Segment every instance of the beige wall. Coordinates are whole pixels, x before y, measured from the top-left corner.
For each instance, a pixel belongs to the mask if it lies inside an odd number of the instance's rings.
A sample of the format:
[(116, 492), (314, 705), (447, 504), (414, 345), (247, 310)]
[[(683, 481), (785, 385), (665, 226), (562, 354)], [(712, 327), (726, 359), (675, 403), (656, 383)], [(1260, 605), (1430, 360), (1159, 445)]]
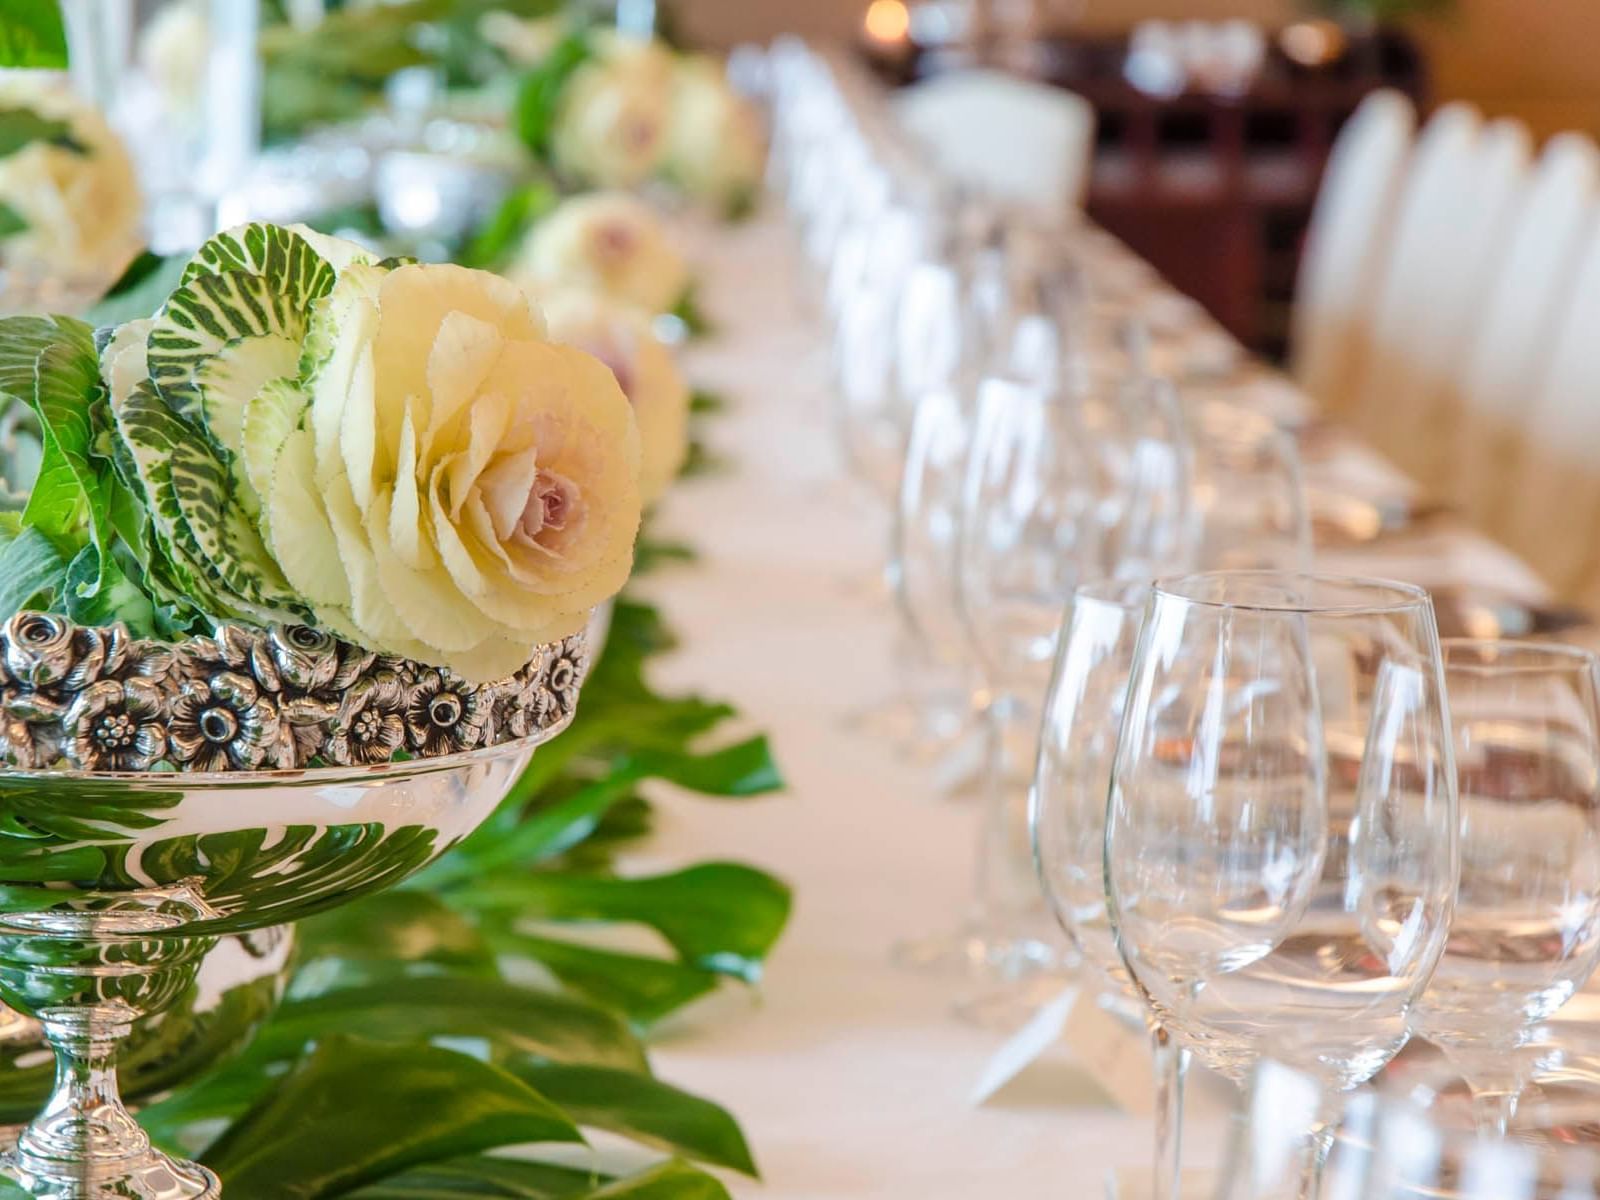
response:
[[(1459, 0), (1456, 15), (1417, 26), (1430, 50), (1438, 97), (1472, 99), (1491, 113), (1521, 115), (1542, 134), (1577, 127), (1600, 135), (1600, 0)], [(849, 36), (865, 6), (865, 0), (674, 0), (690, 35), (720, 45), (788, 29), (816, 35)], [(1049, 0), (1058, 12), (1074, 13), (1091, 27), (1120, 27), (1144, 17), (1213, 17), (1241, 15), (1275, 25), (1300, 10), (1292, 0)]]

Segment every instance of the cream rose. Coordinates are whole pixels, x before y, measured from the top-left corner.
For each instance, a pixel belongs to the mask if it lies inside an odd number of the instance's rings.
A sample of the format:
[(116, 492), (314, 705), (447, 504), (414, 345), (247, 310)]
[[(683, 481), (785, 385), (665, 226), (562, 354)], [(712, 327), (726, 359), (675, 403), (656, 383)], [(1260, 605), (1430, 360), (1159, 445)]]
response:
[(652, 315), (670, 311), (681, 299), (688, 284), (688, 268), (659, 217), (645, 203), (626, 193), (604, 192), (570, 198), (538, 223), (529, 234), (510, 273), (512, 278), (532, 294), (542, 295), (564, 290), (590, 291)]
[(760, 184), (765, 165), (765, 141), (759, 117), (753, 107), (729, 85), (721, 63), (703, 56), (687, 56), (679, 61), (674, 72), (666, 171), (688, 194), (731, 209), (749, 204)]
[(594, 35), (595, 56), (575, 71), (562, 90), (552, 126), (550, 147), (553, 166), (564, 176), (591, 187), (633, 187), (650, 177), (660, 167), (667, 144), (667, 120), (672, 84), (672, 59), (657, 43), (609, 35)]
[(312, 388), (308, 427), (290, 436), (271, 482), (269, 544), (292, 586), (313, 600), (319, 616), (347, 616), (367, 643), (407, 648), (411, 657), (453, 667), (468, 678), (495, 679), (525, 662), (532, 647), (583, 628), (589, 609), (615, 593), (627, 578), (639, 518), (638, 433), (625, 398), (606, 368), (588, 355), (546, 341), (521, 292), (495, 276), (451, 266), (408, 265), (387, 273), (357, 265), (340, 277), (321, 317), (333, 332), (330, 358)]
[(638, 312), (590, 293), (567, 291), (534, 300), (543, 310), (552, 340), (579, 348), (608, 366), (632, 405), (641, 439), (640, 492), (647, 507), (663, 496), (681, 471), (689, 451), (690, 390), (677, 364), (673, 350), (654, 333), (652, 321)]
[(0, 240), (0, 259), (7, 267), (32, 274), (113, 280), (138, 250), (142, 205), (134, 168), (123, 145), (98, 112), (78, 98), (61, 80), (31, 72), (0, 77), (0, 109), (24, 110), (50, 120), (65, 122), (77, 148), (37, 140), (0, 159), (0, 202), (21, 218), (26, 228)]
[[(616, 593), (628, 576), (640, 515), (638, 429), (629, 403), (608, 367), (578, 348), (552, 343), (521, 290), (495, 275), (449, 265), (376, 264), (357, 247), (297, 229), (249, 225), (213, 238), (190, 269), (211, 268), (213, 282), (180, 288), (153, 321), (123, 327), (101, 358), (119, 431), (150, 494), (150, 510), (178, 567), (207, 589), (211, 607), (267, 620), (309, 613), (318, 625), (371, 648), (451, 669), (473, 682), (503, 678), (526, 662), (534, 647), (583, 628), (590, 609)], [(192, 496), (213, 507), (191, 514)], [(255, 274), (254, 262), (280, 275)]]

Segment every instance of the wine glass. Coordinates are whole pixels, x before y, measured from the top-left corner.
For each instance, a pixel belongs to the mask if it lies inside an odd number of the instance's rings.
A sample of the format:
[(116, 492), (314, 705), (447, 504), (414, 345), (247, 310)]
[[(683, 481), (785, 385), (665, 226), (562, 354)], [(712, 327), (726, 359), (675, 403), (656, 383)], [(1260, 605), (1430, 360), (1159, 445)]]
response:
[(1293, 436), (1262, 414), (1217, 400), (1185, 405), (1185, 415), (1193, 452), (1193, 505), (1196, 570), (1264, 569), (1305, 571), (1311, 567), (1311, 521), (1298, 450)]
[(1446, 950), (1412, 1018), (1412, 1028), (1445, 1051), (1475, 1090), (1483, 1131), (1503, 1135), (1514, 1110), (1528, 1063), (1516, 1048), (1586, 982), (1600, 959), (1600, 660), (1585, 650), (1555, 644), (1450, 640), (1443, 642), (1445, 678), (1449, 694), (1461, 810), (1461, 878)]
[[(983, 677), (975, 703), (986, 719), (975, 911), (967, 927), (955, 936), (900, 944), (896, 957), (917, 966), (955, 961), (1002, 981), (1023, 979), (1056, 960), (1055, 950), (1040, 938), (1016, 931), (1029, 923), (1036, 891), (1023, 868), (1027, 844), (1021, 804), (1012, 803), (1021, 757), (1017, 744), (1031, 725), (1018, 693), (1042, 696), (1061, 608), (1079, 579), (1090, 571), (1096, 546), (1091, 479), (1082, 454), (1084, 439), (1072, 405), (1056, 403), (1046, 391), (1003, 376), (990, 376), (980, 384), (955, 514), (951, 568), (956, 628)], [(952, 433), (943, 447), (959, 458), (961, 427), (952, 412)]]
[[(1539, 1045), (1526, 1098), (1508, 1137), (1487, 1136), (1478, 1128), (1471, 1090), (1445, 1059), (1433, 1058), (1391, 1069), (1378, 1083), (1352, 1090), (1333, 1107), (1323, 1193), (1333, 1200), (1596, 1200), (1600, 1195), (1600, 1137), (1593, 1117), (1600, 1105), (1600, 1049), (1592, 1035), (1568, 1033)], [(1253, 1072), (1247, 1102), (1235, 1117), (1220, 1200), (1292, 1200), (1300, 1195), (1297, 1163), (1315, 1143), (1320, 1089), (1315, 1078), (1266, 1060)]]
[[(1427, 593), (1400, 583), (1281, 572), (1216, 572), (1160, 582), (1153, 589), (1138, 643), (1110, 786), (1105, 848), (1108, 909), (1118, 946), (1129, 972), (1158, 1020), (1211, 1067), (1241, 1083), (1258, 1057), (1272, 1056), (1313, 1075), (1331, 1095), (1367, 1079), (1392, 1058), (1409, 1037), (1408, 1018), (1444, 948), (1459, 870), (1456, 782), (1436, 625)], [(1315, 1195), (1320, 1156), (1307, 1161), (1306, 1195)]]
[(1052, 911), (1077, 950), (1103, 1005), (1145, 1020), (1149, 1026), (1156, 1083), (1152, 1200), (1177, 1200), (1180, 1190), (1183, 1084), (1188, 1055), (1143, 1007), (1118, 951), (1107, 914), (1104, 865), (1106, 798), (1139, 627), (1149, 592), (1149, 584), (1103, 581), (1081, 585), (1074, 593), (1061, 634), (1042, 723), (1029, 814), (1036, 869)]
[(896, 338), (898, 390), (911, 415), (893, 519), (886, 573), (899, 622), (895, 661), (905, 681), (901, 738), (913, 754), (938, 755), (966, 730), (970, 689), (964, 684), (970, 670), (953, 604), (955, 534), (970, 442), (975, 381), (991, 350), (984, 330), (967, 316), (963, 283), (954, 265), (928, 260), (912, 269), (902, 300)]
[(928, 232), (921, 217), (907, 209), (890, 209), (877, 224), (874, 245), (861, 266), (861, 280), (841, 300), (835, 331), (834, 358), (836, 373), (836, 427), (840, 446), (851, 472), (885, 508), (892, 506), (898, 489), (911, 413), (900, 384), (897, 356), (902, 336), (902, 307)]
[[(207, 953), (223, 938), (284, 924), (399, 883), (470, 833), (496, 806), (539, 746), (570, 722), (586, 663), (583, 634), (540, 647), (523, 670), (494, 684), (470, 685), (445, 672), (368, 652), (307, 627), (260, 629), (233, 624), (178, 644), (133, 640), (122, 627), (87, 628), (53, 615), (23, 612), (0, 628), (0, 656), (13, 715), (0, 728), (1, 750), (17, 765), (0, 767), (0, 885), (0, 1000), (40, 1023), (58, 1061), (54, 1095), (0, 1161), (0, 1172), (37, 1197), (111, 1196), (215, 1199), (222, 1187), (213, 1172), (156, 1150), (122, 1103), (117, 1077), (118, 1056), (136, 1025), (165, 1014), (191, 992)], [(193, 769), (170, 770), (169, 745)]]

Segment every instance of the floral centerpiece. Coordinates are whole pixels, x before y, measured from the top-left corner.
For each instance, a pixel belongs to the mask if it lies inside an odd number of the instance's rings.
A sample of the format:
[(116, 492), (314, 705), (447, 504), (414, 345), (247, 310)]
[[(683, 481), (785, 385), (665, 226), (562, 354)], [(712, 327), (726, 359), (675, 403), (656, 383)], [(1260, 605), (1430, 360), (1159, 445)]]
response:
[(512, 62), (527, 69), (519, 94), (516, 125), (526, 144), (563, 179), (582, 188), (633, 188), (653, 177), (671, 183), (685, 195), (734, 218), (753, 208), (765, 159), (764, 135), (756, 111), (729, 83), (722, 63), (708, 56), (677, 54), (659, 40), (626, 35), (610, 29), (574, 29), (561, 34), (551, 18), (527, 23), (497, 12), (479, 23), (485, 38), (498, 45)]
[(54, 286), (53, 303), (85, 289), (91, 296), (118, 275), (138, 249), (142, 207), (133, 165), (121, 142), (97, 110), (77, 97), (61, 76), (46, 72), (10, 72), (0, 79), (0, 266), (5, 272), (5, 307), (15, 311)]
[(625, 192), (605, 190), (563, 200), (529, 230), (508, 269), (508, 276), (536, 296), (572, 289), (589, 292), (649, 316), (667, 313), (682, 305), (691, 285), (688, 267), (660, 217), (643, 201)]
[[(57, 508), (37, 490), (8, 549), (56, 548), (58, 573), (16, 600), (82, 620), (117, 619), (136, 634), (188, 638), (175, 653), (124, 666), (121, 633), (94, 654), (106, 664), (94, 672), (14, 615), (3, 652), (12, 685), (29, 697), (10, 706), (0, 745), (22, 766), (45, 765), (57, 751), (79, 766), (290, 767), (322, 754), (371, 761), (379, 749), (400, 750), (398, 672), (367, 675), (378, 655), (416, 665), (411, 704), (454, 687), (464, 698), (527, 667), (539, 646), (562, 641), (627, 578), (640, 511), (638, 434), (630, 406), (611, 371), (589, 354), (551, 340), (520, 289), (486, 272), (384, 260), (309, 230), (250, 225), (211, 239), (158, 313), (101, 336), (98, 356), (88, 328), (66, 320), (20, 319), (15, 330), (56, 369), (42, 378), (40, 411), (102, 427), (74, 463), (87, 487)], [(225, 706), (242, 737), (219, 759), (194, 739), (190, 708)], [(126, 721), (138, 734), (106, 761), (79, 720)], [(43, 696), (37, 682), (55, 671), (92, 690)], [(345, 712), (337, 736), (318, 741), (336, 696)], [(171, 710), (166, 745), (146, 729), (155, 712)], [(413, 751), (432, 747), (432, 734), (413, 728), (405, 741)], [(467, 718), (455, 740), (473, 741), (486, 718)], [(78, 388), (48, 408), (45, 387)], [(155, 695), (163, 686), (185, 694), (169, 707)], [(348, 739), (370, 726), (374, 740), (357, 746)], [(243, 622), (218, 639), (215, 622)], [(60, 629), (53, 637), (100, 636)]]
[(93, 1178), (106, 1195), (217, 1196), (216, 1176), (157, 1152), (106, 1089), (118, 1041), (187, 992), (216, 939), (284, 923), (399, 882), (458, 842), (492, 811), (537, 747), (571, 721), (586, 663), (582, 627), (627, 578), (641, 510), (639, 426), (613, 366), (552, 336), (519, 287), (487, 272), (383, 258), (308, 229), (251, 224), (221, 233), (202, 246), (155, 315), (99, 332), (72, 318), (17, 317), (0, 323), (0, 391), (29, 405), (43, 433), (43, 460), (25, 506), (0, 525), (0, 770), (0, 877), (9, 898), (0, 922), (0, 998), (39, 1020), (63, 1065), (56, 1095), (0, 1167), (36, 1196), (87, 1195), (76, 1182)]

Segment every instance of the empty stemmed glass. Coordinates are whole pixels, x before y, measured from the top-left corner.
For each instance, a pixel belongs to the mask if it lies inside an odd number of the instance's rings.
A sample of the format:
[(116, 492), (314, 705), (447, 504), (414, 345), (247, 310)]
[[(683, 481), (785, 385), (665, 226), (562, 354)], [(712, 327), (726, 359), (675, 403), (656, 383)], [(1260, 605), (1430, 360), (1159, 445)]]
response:
[[(1330, 1096), (1372, 1076), (1406, 1043), (1409, 1016), (1444, 948), (1459, 869), (1456, 782), (1436, 625), (1427, 593), (1404, 584), (1280, 572), (1218, 572), (1158, 583), (1151, 593), (1135, 657), (1109, 792), (1105, 862), (1109, 914), (1124, 963), (1160, 1023), (1220, 1073), (1241, 1083), (1258, 1056), (1273, 1056), (1315, 1076)], [(1304, 1195), (1315, 1196), (1325, 1139), (1305, 1164)]]
[(1447, 948), (1412, 1018), (1412, 1028), (1443, 1049), (1473, 1088), (1483, 1131), (1503, 1135), (1532, 1062), (1518, 1048), (1591, 976), (1600, 957), (1600, 662), (1588, 651), (1550, 644), (1449, 640), (1443, 644), (1461, 807), (1461, 876)]
[(896, 956), (914, 965), (956, 963), (1004, 980), (1024, 977), (1055, 959), (1054, 951), (1037, 937), (1021, 934), (1034, 907), (1034, 889), (1024, 868), (1027, 844), (1021, 806), (1010, 803), (1019, 755), (1014, 742), (1031, 733), (1028, 706), (1043, 694), (1062, 605), (1080, 579), (1093, 572), (1098, 546), (1093, 481), (1084, 453), (1085, 439), (1074, 408), (1039, 388), (996, 375), (981, 383), (957, 509), (953, 557), (956, 630), (979, 665), (984, 684), (975, 702), (988, 721), (977, 870), (976, 909), (968, 926), (955, 936), (901, 944)]
[(1180, 1190), (1183, 1079), (1188, 1055), (1143, 1006), (1119, 954), (1107, 914), (1104, 863), (1107, 794), (1137, 637), (1149, 591), (1149, 584), (1105, 581), (1081, 585), (1075, 592), (1062, 631), (1042, 724), (1029, 815), (1036, 869), (1051, 908), (1079, 954), (1100, 1003), (1148, 1022), (1156, 1080), (1152, 1200), (1177, 1200)]
[[(1568, 1035), (1542, 1046), (1528, 1096), (1510, 1137), (1485, 1136), (1476, 1126), (1468, 1089), (1443, 1059), (1408, 1065), (1395, 1079), (1356, 1089), (1325, 1110), (1330, 1118), (1324, 1192), (1331, 1200), (1596, 1200), (1600, 1195), (1600, 1137), (1593, 1117), (1600, 1100), (1600, 1050), (1592, 1037)], [(1300, 1194), (1298, 1163), (1318, 1137), (1316, 1113), (1323, 1103), (1316, 1078), (1267, 1060), (1253, 1072), (1246, 1102), (1235, 1117), (1227, 1162), (1217, 1200), (1295, 1200)]]
[(1206, 401), (1187, 403), (1184, 410), (1193, 457), (1192, 463), (1195, 566), (1205, 570), (1307, 570), (1311, 564), (1311, 523), (1298, 449), (1293, 437), (1265, 415), (1230, 403)]

